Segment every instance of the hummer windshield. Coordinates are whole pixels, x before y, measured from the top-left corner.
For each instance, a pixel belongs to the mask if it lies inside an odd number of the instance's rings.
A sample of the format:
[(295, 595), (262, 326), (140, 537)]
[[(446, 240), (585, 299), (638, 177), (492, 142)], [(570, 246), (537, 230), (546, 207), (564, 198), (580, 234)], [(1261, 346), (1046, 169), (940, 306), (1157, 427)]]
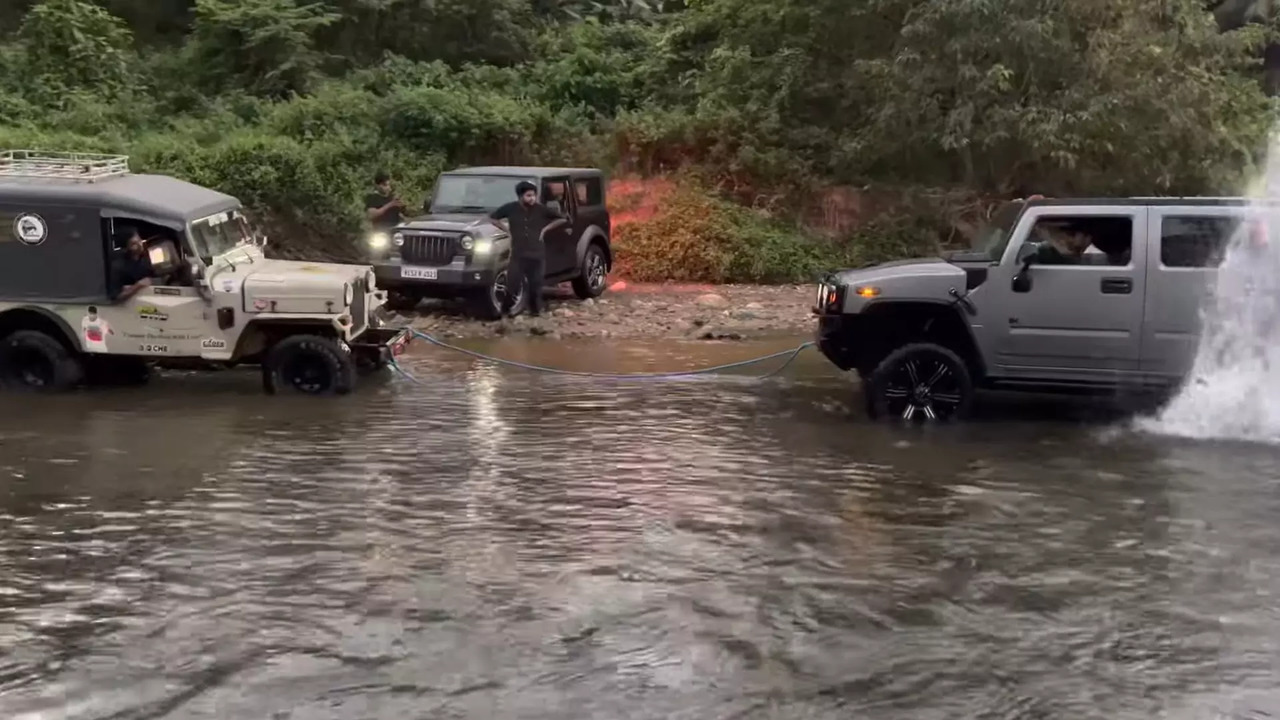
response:
[(251, 244), (254, 239), (253, 231), (246, 217), (238, 210), (232, 210), (201, 219), (191, 224), (192, 238), (196, 251), (206, 262), (210, 262), (212, 258), (225, 253), (240, 245)]
[(999, 263), (1011, 239), (1013, 230), (1024, 206), (1022, 202), (1013, 201), (1003, 204), (993, 215), (990, 220), (974, 237), (973, 250), (986, 254), (992, 262)]
[(444, 174), (438, 179), (431, 204), (430, 213), (488, 213), (509, 202), (517, 200), (515, 188), (518, 183), (525, 181), (537, 184), (536, 178), (503, 176), (465, 175), (454, 175)]

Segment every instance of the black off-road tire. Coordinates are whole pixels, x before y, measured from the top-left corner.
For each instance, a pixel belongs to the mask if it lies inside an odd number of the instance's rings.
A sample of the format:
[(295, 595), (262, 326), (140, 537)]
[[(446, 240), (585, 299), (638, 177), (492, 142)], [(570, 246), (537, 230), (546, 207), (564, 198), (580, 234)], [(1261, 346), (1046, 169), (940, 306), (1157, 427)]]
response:
[(395, 312), (412, 312), (420, 305), (423, 299), (421, 295), (399, 291), (388, 291), (385, 307), (389, 310)]
[(908, 422), (941, 422), (962, 420), (969, 415), (975, 391), (967, 364), (959, 355), (944, 346), (924, 342), (905, 345), (889, 353), (868, 376), (863, 387), (868, 415), (874, 420), (890, 419)]
[[(478, 292), (469, 298), (468, 304), (470, 313), (477, 317), (486, 320), (498, 320), (503, 317), (502, 306), (502, 299), (505, 295), (505, 290), (508, 286), (509, 268), (504, 268), (495, 274), (494, 279), (487, 288)], [(516, 301), (511, 311), (511, 315), (518, 315), (524, 312), (528, 301), (528, 288), (522, 288), (520, 296)]]
[(90, 385), (121, 387), (146, 385), (150, 381), (152, 374), (151, 364), (142, 358), (125, 356), (101, 355), (89, 355), (84, 358), (85, 382)]
[(579, 275), (573, 279), (572, 286), (576, 296), (582, 300), (596, 298), (603, 294), (607, 286), (607, 279), (609, 268), (607, 256), (603, 247), (594, 242), (587, 247), (582, 261)]
[(0, 386), (7, 390), (50, 393), (71, 391), (84, 380), (84, 366), (79, 356), (56, 339), (40, 331), (28, 330), (18, 330), (0, 340)]
[(356, 363), (349, 353), (343, 350), (334, 339), (315, 335), (293, 335), (282, 340), (269, 350), (262, 367), (264, 392), (273, 395), (280, 391), (291, 391), (308, 395), (345, 395), (352, 391), (356, 382)]

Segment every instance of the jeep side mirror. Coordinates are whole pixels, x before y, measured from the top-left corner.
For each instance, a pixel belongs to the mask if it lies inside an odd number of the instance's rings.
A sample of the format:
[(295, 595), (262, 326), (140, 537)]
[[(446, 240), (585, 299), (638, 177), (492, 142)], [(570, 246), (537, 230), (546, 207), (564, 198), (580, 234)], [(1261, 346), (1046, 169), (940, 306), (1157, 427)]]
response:
[(546, 203), (547, 207), (554, 212), (559, 214), (563, 214), (563, 207), (559, 201), (553, 200)]

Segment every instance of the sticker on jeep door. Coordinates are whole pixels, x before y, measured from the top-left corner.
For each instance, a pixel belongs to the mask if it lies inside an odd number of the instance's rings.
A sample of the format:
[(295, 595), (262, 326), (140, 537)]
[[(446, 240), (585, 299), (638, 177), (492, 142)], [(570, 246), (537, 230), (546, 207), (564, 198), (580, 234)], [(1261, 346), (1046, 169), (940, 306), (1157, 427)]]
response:
[(204, 350), (226, 350), (227, 344), (225, 340), (217, 338), (204, 338), (201, 343), (201, 348)]
[(145, 343), (138, 346), (138, 352), (144, 354), (169, 354), (169, 345), (153, 344), (149, 344)]

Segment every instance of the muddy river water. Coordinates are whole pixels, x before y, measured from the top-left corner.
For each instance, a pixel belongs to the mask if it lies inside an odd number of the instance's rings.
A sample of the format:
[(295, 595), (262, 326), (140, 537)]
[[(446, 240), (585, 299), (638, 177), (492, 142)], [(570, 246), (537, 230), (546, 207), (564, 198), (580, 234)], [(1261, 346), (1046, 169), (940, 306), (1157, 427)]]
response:
[[(405, 363), (422, 382), (378, 381), (339, 401), (261, 397), (252, 375), (164, 376), (146, 389), (96, 392), (37, 403), (9, 399), (0, 427), (0, 717), (11, 720), (552, 718), (651, 719), (1263, 718), (1280, 712), (1280, 448), (1168, 440), (1127, 431), (1122, 421), (1054, 406), (1004, 408), (963, 426), (918, 431), (878, 427), (861, 420), (850, 386), (810, 353), (784, 377), (761, 383), (735, 376), (624, 384), (507, 370), (419, 346)], [(582, 346), (522, 341), (487, 346), (506, 357), (579, 369), (662, 370), (732, 361), (789, 346), (786, 339), (771, 344)]]

